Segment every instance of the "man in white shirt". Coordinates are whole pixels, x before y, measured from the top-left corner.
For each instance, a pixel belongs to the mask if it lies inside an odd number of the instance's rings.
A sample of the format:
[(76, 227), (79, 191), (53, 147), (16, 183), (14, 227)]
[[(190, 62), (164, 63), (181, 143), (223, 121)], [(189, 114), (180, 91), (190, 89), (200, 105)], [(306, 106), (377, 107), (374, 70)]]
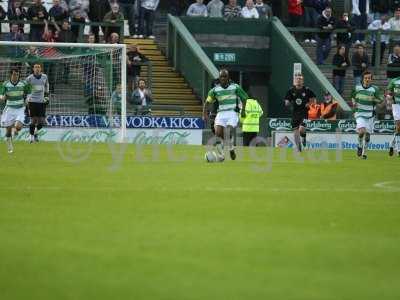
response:
[(390, 50), (392, 50), (393, 46), (396, 44), (400, 43), (400, 8), (397, 8), (395, 12), (394, 13), (394, 17), (390, 18), (389, 20), (390, 30), (397, 31), (399, 31), (399, 34), (391, 34), (390, 41)]
[[(386, 15), (382, 15), (380, 19), (374, 20), (368, 27), (369, 30), (390, 30), (390, 25), (388, 22), (388, 18)], [(383, 34), (382, 32), (380, 42), (381, 42), (381, 46), (380, 63), (381, 64), (383, 59), (387, 44), (389, 43), (389, 35), (387, 34)], [(376, 47), (376, 37), (375, 33), (372, 37), (373, 45), (373, 49), (372, 60), (371, 62), (373, 67), (375, 65)]]
[(190, 5), (187, 11), (187, 16), (200, 17), (207, 17), (208, 15), (207, 7), (203, 4), (203, 0), (196, 0), (196, 2)]
[(255, 8), (253, 0), (247, 0), (246, 3), (246, 4), (242, 9), (241, 14), (243, 18), (259, 18), (259, 14), (256, 8)]

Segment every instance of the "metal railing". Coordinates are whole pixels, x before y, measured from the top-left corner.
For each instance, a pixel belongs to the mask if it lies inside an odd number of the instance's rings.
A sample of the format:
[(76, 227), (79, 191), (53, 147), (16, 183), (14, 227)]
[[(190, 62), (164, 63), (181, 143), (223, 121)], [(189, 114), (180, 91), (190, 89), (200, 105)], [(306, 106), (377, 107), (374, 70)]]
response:
[(208, 91), (212, 84), (212, 81), (218, 78), (218, 70), (187, 29), (180, 19), (168, 14), (167, 42), (168, 40), (167, 55), (168, 59), (171, 61), (174, 69), (182, 74), (196, 93), (201, 97), (202, 101), (204, 101), (207, 95)]

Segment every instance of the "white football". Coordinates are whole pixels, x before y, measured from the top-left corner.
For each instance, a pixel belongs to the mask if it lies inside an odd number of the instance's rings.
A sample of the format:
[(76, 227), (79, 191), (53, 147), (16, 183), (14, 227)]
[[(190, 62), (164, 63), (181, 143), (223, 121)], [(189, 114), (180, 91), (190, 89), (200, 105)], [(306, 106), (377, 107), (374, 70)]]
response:
[(205, 158), (206, 162), (213, 163), (213, 162), (217, 162), (218, 158), (217, 153), (214, 151), (207, 151), (205, 154)]

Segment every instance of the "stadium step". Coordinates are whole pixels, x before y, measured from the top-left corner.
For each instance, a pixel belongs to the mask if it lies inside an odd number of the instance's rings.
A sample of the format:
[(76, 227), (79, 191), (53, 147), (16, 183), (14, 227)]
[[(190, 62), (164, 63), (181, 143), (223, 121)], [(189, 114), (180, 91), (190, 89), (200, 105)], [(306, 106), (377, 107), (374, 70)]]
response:
[(177, 100), (181, 99), (184, 100), (197, 100), (196, 96), (193, 94), (185, 95), (187, 94), (181, 94), (173, 93), (175, 94), (170, 93), (166, 94), (167, 93), (156, 94), (158, 93), (153, 93), (154, 98), (161, 99), (168, 99), (172, 98)]
[[(123, 41), (128, 45), (136, 45), (141, 53), (145, 55), (152, 64), (151, 75), (154, 104), (158, 104), (175, 106), (179, 106), (183, 108), (186, 115), (200, 116), (202, 111), (201, 101), (197, 98), (190, 86), (186, 83), (184, 78), (171, 67), (167, 59), (163, 54), (159, 46), (156, 41), (148, 39), (134, 39), (128, 38)], [(166, 110), (158, 110), (153, 111), (153, 115), (176, 115), (177, 112)], [(149, 68), (146, 66), (142, 66), (140, 77), (147, 78)]]
[[(153, 71), (152, 74), (153, 77), (180, 77), (180, 75), (179, 74), (172, 71), (168, 72), (169, 71), (163, 71), (159, 72), (157, 71)], [(141, 77), (147, 77), (148, 72), (141, 72)]]
[(158, 82), (156, 87), (159, 88), (167, 88), (169, 90), (174, 89), (176, 91), (181, 89), (185, 89), (190, 87), (185, 83), (181, 83), (167, 82)]
[[(168, 94), (170, 93), (170, 89), (166, 88), (161, 88), (158, 86), (154, 88), (153, 87), (152, 92), (155, 94)], [(187, 88), (184, 88), (180, 89), (175, 89), (174, 92), (176, 94), (183, 94), (188, 95), (186, 94), (192, 95), (193, 93), (193, 91), (191, 89)]]
[(165, 77), (152, 77), (153, 87), (155, 87), (154, 83), (162, 82), (166, 83), (167, 82), (180, 83), (184, 83), (184, 78), (180, 77), (175, 77), (171, 78)]
[(146, 56), (146, 57), (151, 55), (154, 56), (161, 56), (162, 54), (160, 50), (156, 50), (142, 49), (142, 47), (140, 47), (140, 52)]

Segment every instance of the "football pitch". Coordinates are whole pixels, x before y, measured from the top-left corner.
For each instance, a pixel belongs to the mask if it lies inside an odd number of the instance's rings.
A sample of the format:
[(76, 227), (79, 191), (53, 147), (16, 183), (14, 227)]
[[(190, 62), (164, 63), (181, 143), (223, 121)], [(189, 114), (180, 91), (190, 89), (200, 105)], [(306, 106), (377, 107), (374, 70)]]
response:
[(233, 162), (228, 159), (223, 163), (205, 163), (204, 158), (205, 147), (187, 146), (168, 147), (94, 144), (16, 143), (14, 154), (8, 155), (3, 141), (0, 146), (0, 300), (27, 299), (119, 299), (155, 300), (228, 299), (315, 300), (400, 299), (400, 157), (388, 157), (386, 152), (368, 152), (368, 160), (357, 159), (354, 152), (312, 151), (296, 156), (290, 151), (266, 148), (239, 151), (239, 158)]

